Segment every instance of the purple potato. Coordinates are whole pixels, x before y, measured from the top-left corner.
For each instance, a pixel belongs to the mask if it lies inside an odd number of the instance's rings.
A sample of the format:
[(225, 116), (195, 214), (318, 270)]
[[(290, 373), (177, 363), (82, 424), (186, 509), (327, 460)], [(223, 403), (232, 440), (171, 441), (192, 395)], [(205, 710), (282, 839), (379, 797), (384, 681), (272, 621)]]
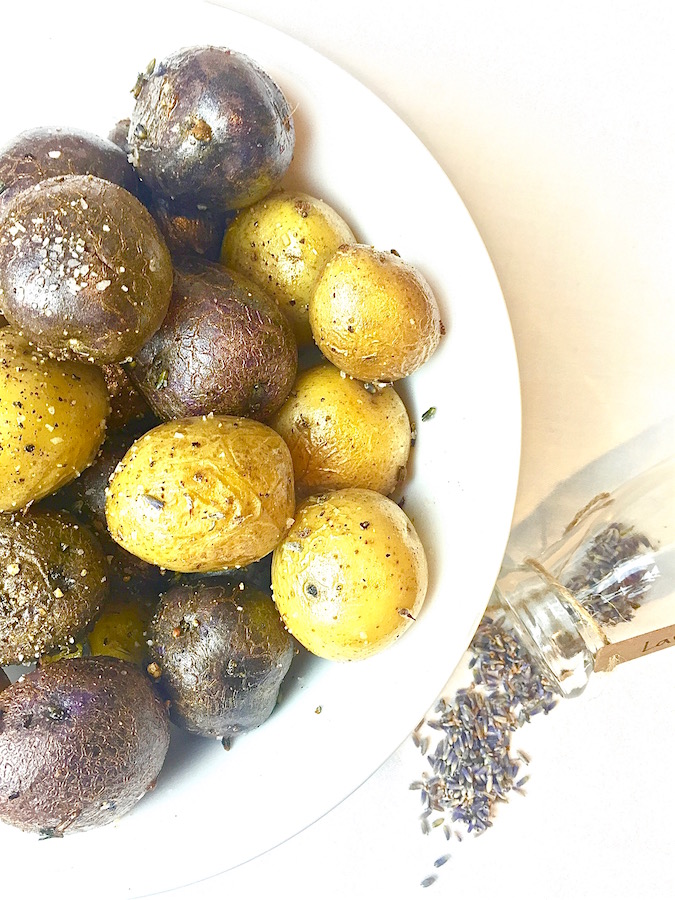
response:
[(150, 628), (151, 652), (159, 680), (159, 689), (170, 702), (170, 714), (173, 721), (182, 728), (205, 736), (226, 737), (245, 732), (262, 724), (274, 710), (280, 686), (290, 666), (294, 653), (293, 640), (285, 628), (270, 596), (253, 588), (241, 587), (238, 578), (232, 583), (210, 579), (202, 584), (183, 584), (170, 588), (162, 598)]
[(169, 251), (151, 215), (135, 196), (116, 184), (91, 176), (70, 175), (51, 178), (15, 194), (4, 208), (0, 222), (0, 306), (6, 318), (37, 346), (62, 357), (81, 358), (100, 363), (118, 362), (132, 356), (160, 326), (170, 301), (173, 272)]
[(41, 181), (60, 175), (92, 175), (120, 185), (135, 194), (138, 187), (138, 179), (124, 151), (110, 140), (80, 129), (59, 127), (38, 127), (21, 132), (0, 149), (0, 210), (15, 193)]
[(280, 407), (292, 389), (297, 367), (297, 348), (292, 330), (276, 302), (246, 278), (217, 264), (194, 258), (176, 263), (173, 297), (166, 319), (158, 331), (137, 354), (128, 371), (157, 415), (164, 420), (212, 414), (240, 415), (264, 421)]
[(279, 86), (255, 63), (245, 55), (220, 47), (203, 46), (184, 49), (151, 66), (139, 77), (135, 88), (136, 102), (131, 116), (128, 139), (131, 150), (130, 158), (139, 176), (154, 194), (182, 204), (188, 212), (195, 212), (201, 206), (221, 211), (232, 210), (248, 205), (260, 199), (276, 185), (287, 171), (293, 156), (295, 133), (290, 107)]
[(169, 728), (167, 711), (146, 674), (135, 665), (107, 657), (90, 657), (55, 661), (25, 676), (0, 693), (0, 820), (24, 830), (42, 833), (43, 837), (54, 837), (107, 824), (128, 812), (154, 784), (162, 767), (169, 743)]
[(107, 594), (108, 565), (101, 546), (92, 532), (68, 513), (36, 509), (17, 515), (0, 515), (0, 664), (6, 665), (31, 662), (49, 650), (66, 647), (78, 637), (94, 618)]

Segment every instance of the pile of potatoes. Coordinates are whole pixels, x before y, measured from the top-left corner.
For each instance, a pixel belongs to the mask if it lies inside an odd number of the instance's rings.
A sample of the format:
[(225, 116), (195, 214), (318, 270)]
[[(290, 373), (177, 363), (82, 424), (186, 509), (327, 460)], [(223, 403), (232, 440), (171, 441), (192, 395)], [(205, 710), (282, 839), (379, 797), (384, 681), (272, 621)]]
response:
[[(280, 686), (299, 647), (331, 660), (355, 660), (380, 652), (412, 625), (426, 596), (427, 568), (424, 550), (410, 520), (391, 497), (406, 478), (412, 423), (394, 384), (420, 367), (437, 348), (443, 329), (435, 297), (421, 273), (398, 256), (359, 242), (346, 221), (322, 199), (282, 188), (296, 142), (291, 109), (279, 86), (247, 56), (218, 47), (190, 47), (152, 64), (135, 81), (131, 119), (117, 123), (107, 139), (71, 128), (38, 128), (22, 133), (0, 150), (0, 539), (0, 665), (37, 664), (13, 684), (0, 677), (0, 820), (51, 837), (107, 823), (128, 810), (157, 779), (169, 743), (169, 723), (224, 740), (260, 725), (273, 711)], [(68, 768), (67, 789), (53, 773)]]

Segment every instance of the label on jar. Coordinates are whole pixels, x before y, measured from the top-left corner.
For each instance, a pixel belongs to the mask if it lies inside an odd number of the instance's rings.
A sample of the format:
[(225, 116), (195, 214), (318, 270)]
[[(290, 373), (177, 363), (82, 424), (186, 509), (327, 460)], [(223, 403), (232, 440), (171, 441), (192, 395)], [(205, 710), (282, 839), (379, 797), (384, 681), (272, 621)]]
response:
[(660, 650), (675, 646), (675, 625), (670, 625), (604, 645), (598, 650), (595, 658), (594, 671), (610, 671), (620, 663), (639, 658)]

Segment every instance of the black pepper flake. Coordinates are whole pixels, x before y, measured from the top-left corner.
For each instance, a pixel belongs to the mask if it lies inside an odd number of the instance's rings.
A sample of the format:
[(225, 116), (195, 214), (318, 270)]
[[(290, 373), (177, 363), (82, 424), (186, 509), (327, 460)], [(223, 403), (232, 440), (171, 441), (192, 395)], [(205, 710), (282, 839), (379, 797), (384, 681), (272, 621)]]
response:
[(24, 450), (29, 453), (33, 453), (35, 449), (35, 445), (29, 443), (24, 446)]
[(366, 530), (369, 528), (370, 524), (370, 522), (368, 521), (364, 521), (360, 523), (360, 527), (364, 530)]
[(315, 584), (308, 584), (306, 587), (306, 591), (310, 596), (314, 597), (318, 596), (318, 590)]

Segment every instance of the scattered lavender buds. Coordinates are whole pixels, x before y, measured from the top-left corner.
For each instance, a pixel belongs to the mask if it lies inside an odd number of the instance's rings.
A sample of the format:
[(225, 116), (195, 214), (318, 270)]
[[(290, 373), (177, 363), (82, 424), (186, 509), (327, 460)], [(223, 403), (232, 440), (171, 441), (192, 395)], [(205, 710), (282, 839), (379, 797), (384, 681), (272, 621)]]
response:
[[(507, 801), (511, 789), (521, 794), (528, 776), (520, 777), (521, 763), (530, 761), (526, 754), (511, 754), (511, 734), (538, 713), (547, 714), (557, 703), (552, 686), (517, 640), (507, 625), (505, 617), (494, 619), (485, 614), (470, 646), (471, 658), (469, 664), (473, 677), (472, 686), (457, 691), (452, 701), (442, 698), (436, 705), (433, 716), (423, 721), (413, 734), (414, 743), (426, 757), (431, 771), (409, 786), (419, 791), (423, 809), (420, 822), (423, 833), (430, 833), (434, 826), (442, 826), (446, 839), (462, 840), (462, 832), (481, 834), (492, 826), (497, 803)], [(430, 739), (419, 732), (423, 725), (440, 735), (435, 747), (427, 755)]]
[[(558, 697), (553, 683), (520, 643), (505, 615), (495, 619), (486, 613), (471, 642), (469, 667), (473, 680), (471, 686), (457, 690), (452, 700), (441, 698), (432, 712), (414, 731), (411, 738), (431, 768), (409, 787), (419, 791), (423, 809), (419, 820), (424, 835), (442, 825), (445, 838), (462, 840), (462, 832), (481, 834), (492, 826), (497, 804), (508, 800), (510, 790), (522, 795), (529, 776), (520, 774), (521, 763), (530, 764), (526, 753), (511, 754), (511, 734), (539, 713), (547, 714), (555, 707)], [(560, 580), (600, 624), (607, 626), (632, 620), (644, 596), (659, 575), (648, 538), (631, 527), (615, 521), (587, 540), (569, 572)], [(437, 875), (430, 875), (420, 883), (424, 888), (436, 882)], [(437, 869), (451, 857), (444, 855), (433, 864)], [(440, 735), (437, 739), (421, 733), (424, 727)]]

